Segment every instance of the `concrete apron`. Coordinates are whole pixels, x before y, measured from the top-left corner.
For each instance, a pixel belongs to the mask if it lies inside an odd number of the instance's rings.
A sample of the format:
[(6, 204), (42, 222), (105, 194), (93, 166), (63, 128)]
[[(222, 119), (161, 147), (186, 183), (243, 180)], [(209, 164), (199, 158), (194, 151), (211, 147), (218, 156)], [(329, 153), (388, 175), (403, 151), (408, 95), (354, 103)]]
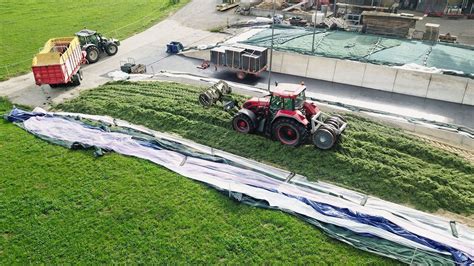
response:
[[(474, 150), (474, 138), (468, 134), (463, 132), (459, 132), (455, 130), (426, 123), (415, 123), (399, 117), (388, 114), (380, 114), (376, 112), (362, 111), (363, 112), (349, 110), (343, 107), (327, 103), (319, 102), (313, 93), (308, 92), (307, 97), (314, 100), (321, 109), (326, 112), (353, 113), (390, 126), (401, 129), (409, 133), (425, 136), (431, 139), (468, 151)], [(195, 85), (209, 85), (218, 81), (217, 79), (185, 73), (164, 72), (154, 76), (153, 81), (172, 81), (188, 83)], [(255, 96), (260, 96), (267, 93), (267, 91), (259, 88), (232, 82), (228, 82), (234, 92), (246, 95)]]

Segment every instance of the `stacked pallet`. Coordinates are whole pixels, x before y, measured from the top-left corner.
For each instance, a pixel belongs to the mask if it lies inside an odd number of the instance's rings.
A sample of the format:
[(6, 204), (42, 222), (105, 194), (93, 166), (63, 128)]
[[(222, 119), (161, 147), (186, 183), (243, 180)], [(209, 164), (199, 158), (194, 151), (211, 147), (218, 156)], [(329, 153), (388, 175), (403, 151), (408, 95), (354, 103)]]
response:
[[(329, 18), (325, 18), (323, 22), (328, 28), (335, 27), (339, 28), (340, 29), (347, 29), (348, 27), (347, 23), (346, 22), (343, 18), (339, 18), (331, 17)], [(333, 26), (334, 25), (336, 26)]]
[(451, 33), (446, 33), (448, 34), (440, 34), (439, 36), (439, 40), (442, 42), (454, 43), (457, 42), (457, 36), (451, 35), (449, 34)]
[(396, 37), (404, 38), (408, 36), (409, 30), (411, 28), (415, 28), (416, 22), (417, 20), (421, 20), (421, 17), (416, 17), (411, 15), (407, 15), (387, 13), (374, 11), (365, 11), (362, 13), (364, 28), (366, 29), (366, 33)]

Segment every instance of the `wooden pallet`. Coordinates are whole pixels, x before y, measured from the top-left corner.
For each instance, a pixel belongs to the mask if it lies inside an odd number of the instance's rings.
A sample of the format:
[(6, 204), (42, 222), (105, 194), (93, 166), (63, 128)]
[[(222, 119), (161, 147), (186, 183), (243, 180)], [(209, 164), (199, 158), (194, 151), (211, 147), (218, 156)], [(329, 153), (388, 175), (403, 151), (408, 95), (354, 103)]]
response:
[(457, 36), (452, 35), (448, 34), (440, 34), (439, 36), (439, 40), (442, 42), (454, 43), (457, 42)]
[(223, 12), (230, 9), (237, 7), (240, 4), (238, 3), (235, 3), (231, 4), (225, 4), (217, 5), (216, 7), (217, 11)]

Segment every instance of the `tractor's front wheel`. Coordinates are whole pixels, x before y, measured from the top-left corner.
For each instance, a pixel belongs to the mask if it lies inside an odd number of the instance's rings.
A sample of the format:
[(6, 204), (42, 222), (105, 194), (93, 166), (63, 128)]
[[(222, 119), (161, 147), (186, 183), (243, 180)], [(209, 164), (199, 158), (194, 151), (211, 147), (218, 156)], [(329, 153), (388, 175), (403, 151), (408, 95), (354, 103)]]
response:
[(251, 118), (247, 115), (243, 113), (239, 113), (233, 117), (232, 123), (234, 130), (235, 130), (240, 133), (251, 133), (255, 130), (255, 126)]
[(98, 48), (95, 46), (88, 46), (86, 50), (86, 58), (89, 64), (91, 64), (95, 63), (99, 60), (99, 56), (100, 52)]
[(275, 138), (283, 144), (289, 146), (296, 147), (304, 143), (307, 138), (308, 134), (306, 127), (302, 124), (293, 119), (285, 118), (279, 118), (272, 126), (272, 133)]
[(114, 43), (108, 43), (105, 50), (107, 54), (107, 55), (111, 56), (115, 55), (118, 51), (118, 46)]

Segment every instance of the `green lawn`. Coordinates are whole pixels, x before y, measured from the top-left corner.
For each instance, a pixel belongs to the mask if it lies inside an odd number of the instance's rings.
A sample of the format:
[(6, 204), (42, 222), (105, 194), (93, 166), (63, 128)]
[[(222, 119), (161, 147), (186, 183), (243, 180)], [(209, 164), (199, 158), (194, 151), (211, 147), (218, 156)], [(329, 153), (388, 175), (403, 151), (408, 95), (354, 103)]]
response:
[(111, 83), (86, 92), (79, 97), (57, 107), (64, 110), (84, 113), (109, 115), (159, 130), (177, 133), (184, 137), (243, 156), (270, 163), (304, 175), (313, 180), (318, 179), (335, 183), (362, 191), (395, 202), (412, 205), (421, 210), (435, 211), (440, 208), (445, 210), (468, 215), (474, 214), (474, 164), (468, 162), (456, 155), (434, 148), (423, 142), (403, 134), (400, 130), (381, 125), (352, 115), (348, 117), (349, 125), (340, 144), (334, 150), (326, 151), (317, 150), (311, 144), (296, 149), (284, 146), (261, 136), (239, 134), (232, 130), (230, 122), (232, 116), (218, 107), (204, 109), (197, 102), (197, 95), (201, 89), (185, 85), (165, 83), (128, 83)]
[(184, 5), (190, 0), (181, 0), (179, 4), (172, 4), (172, 0), (141, 0), (131, 1), (127, 0), (77, 1), (70, 0), (48, 1), (26, 0), (22, 1), (10, 0), (1, 0), (0, 5), (0, 80), (22, 73), (30, 71), (31, 61), (33, 57), (49, 38), (71, 36), (78, 31), (85, 27), (97, 30), (111, 37), (122, 39), (145, 29)]
[[(240, 264), (294, 264), (393, 265), (397, 262), (358, 250), (328, 237), (319, 230), (291, 215), (278, 211), (261, 209), (240, 204), (211, 188), (178, 175), (149, 162), (112, 153), (96, 159), (90, 151), (73, 151), (41, 141), (13, 124), (0, 120), (0, 254), (0, 265), (23, 264), (61, 264), (73, 262), (77, 264), (119, 263)], [(0, 114), (10, 109), (11, 105), (0, 97)]]

